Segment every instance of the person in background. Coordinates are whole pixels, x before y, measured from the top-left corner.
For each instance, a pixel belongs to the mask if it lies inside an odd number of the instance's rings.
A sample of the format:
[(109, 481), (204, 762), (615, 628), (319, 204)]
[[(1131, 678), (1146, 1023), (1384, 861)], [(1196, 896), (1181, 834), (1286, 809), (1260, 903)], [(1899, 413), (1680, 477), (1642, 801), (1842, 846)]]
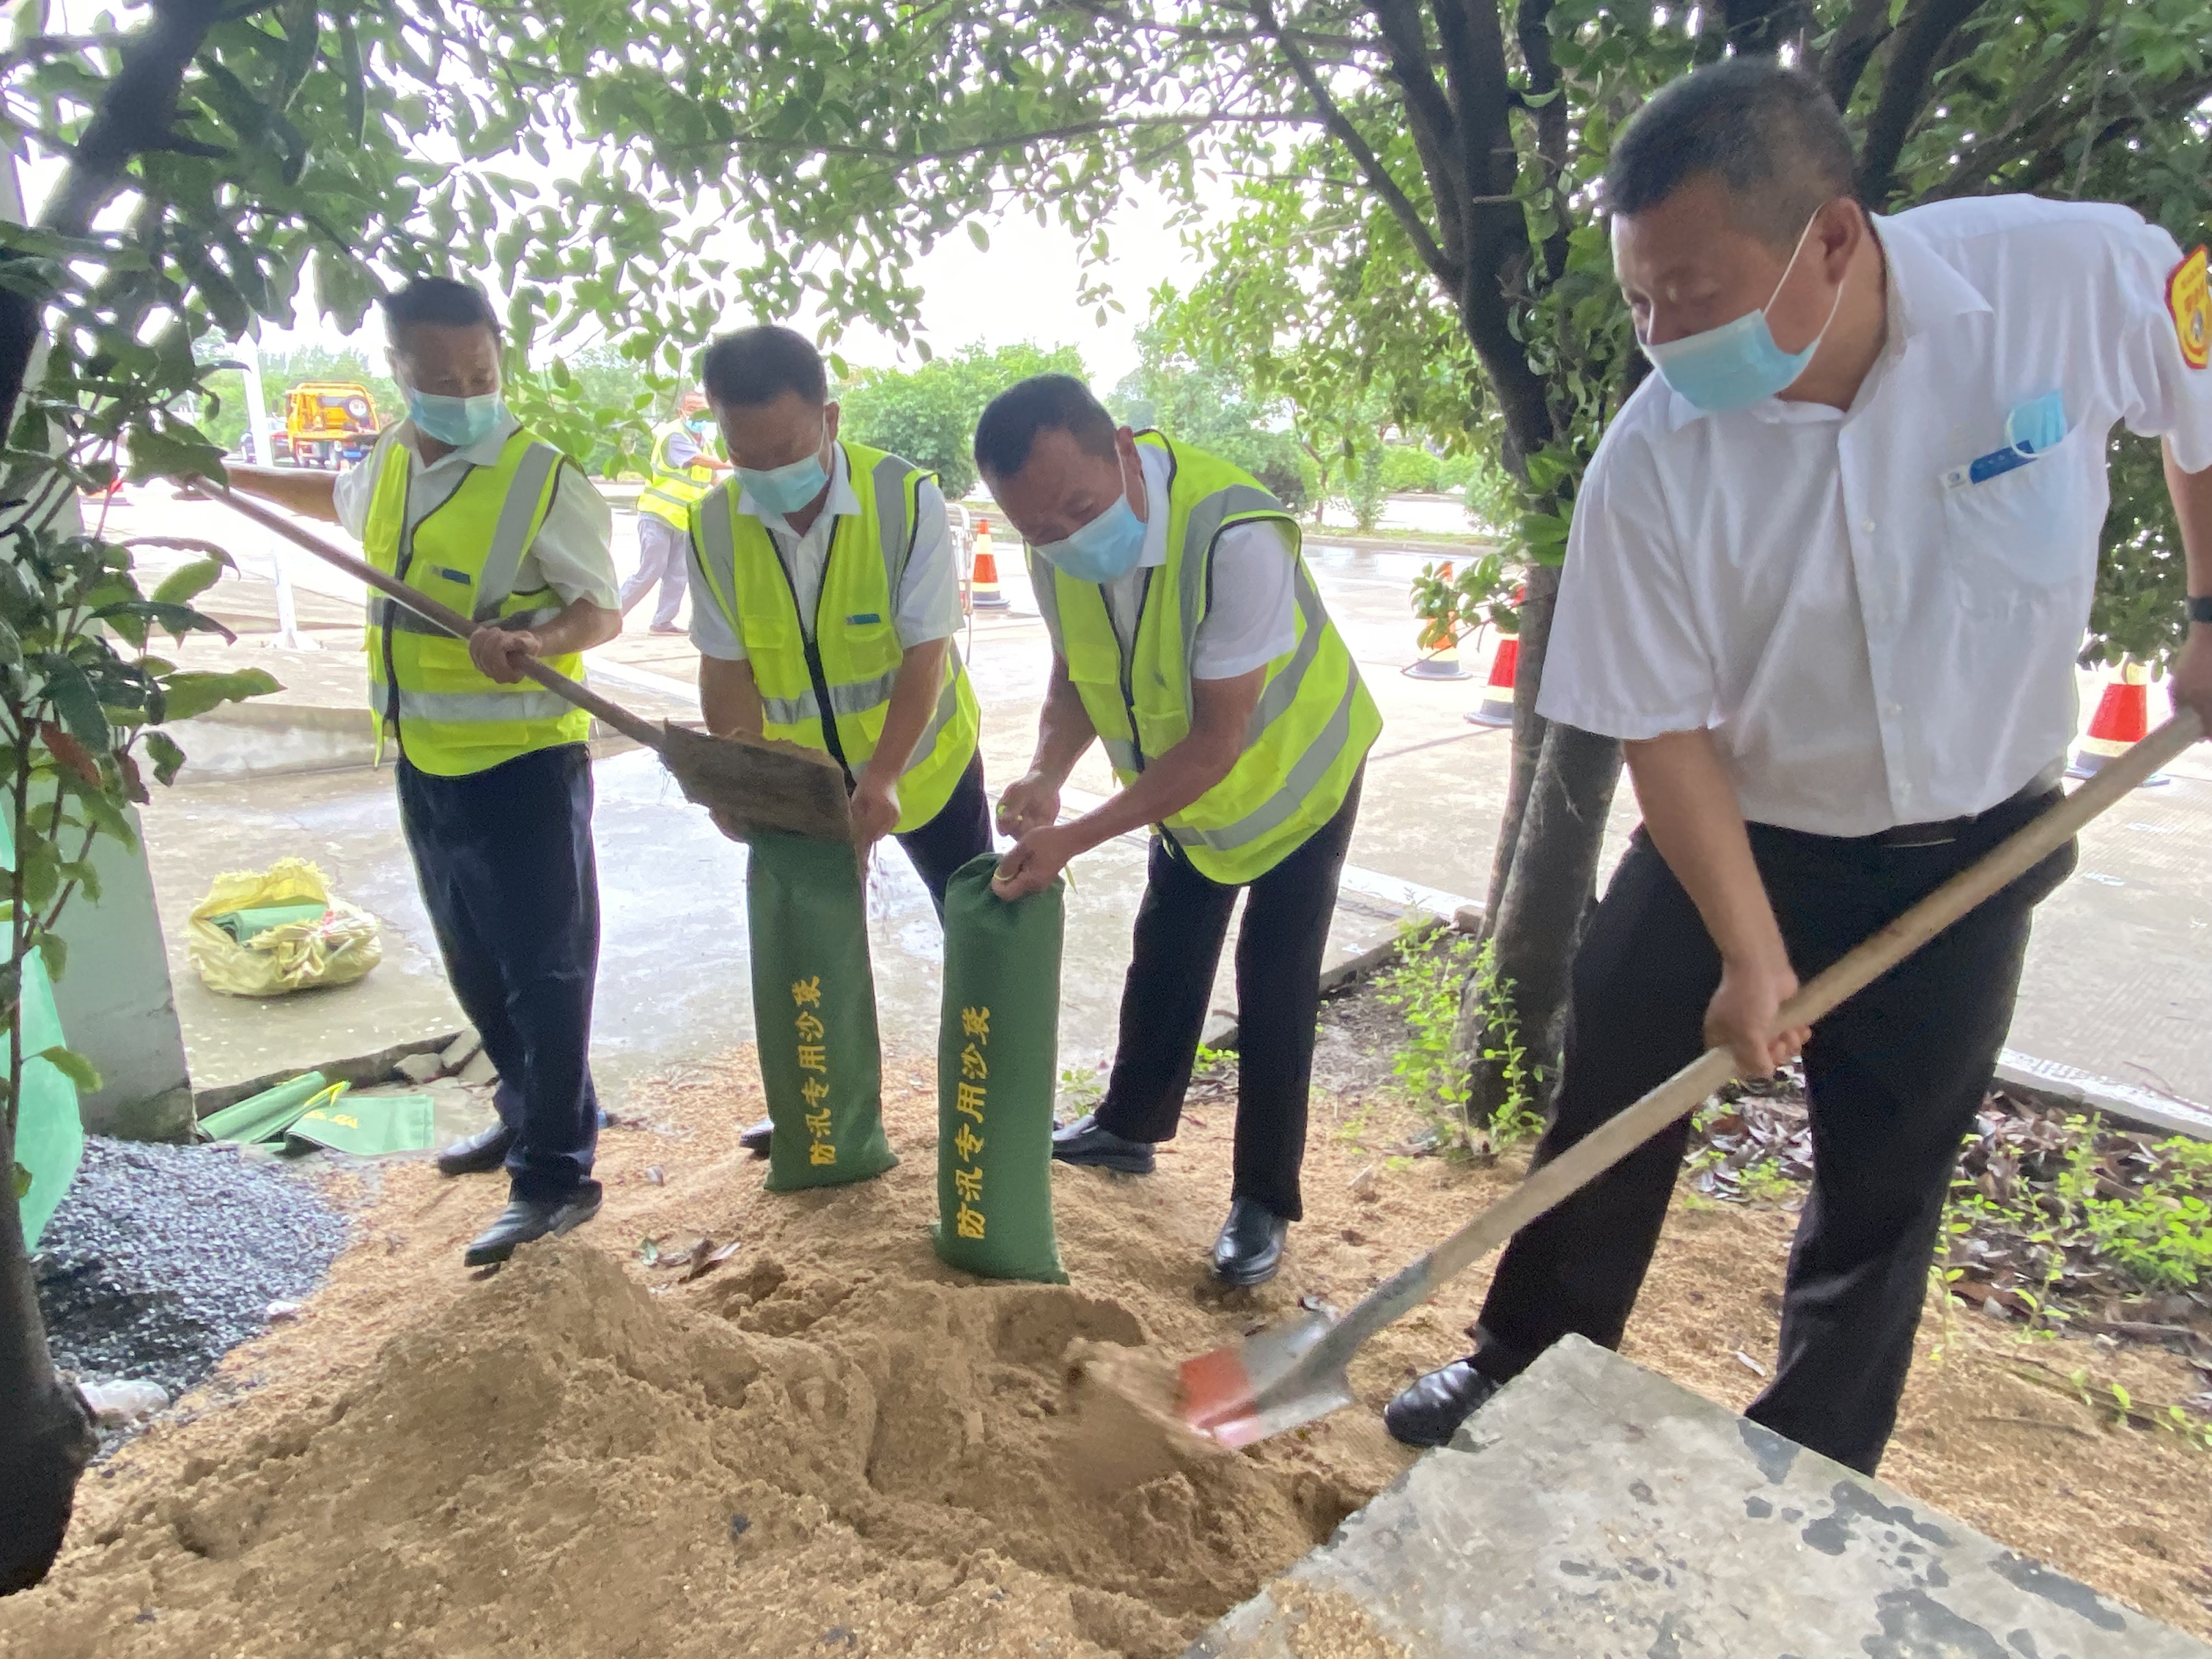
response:
[(382, 301), (392, 372), (405, 397), (409, 416), (384, 432), (366, 462), (342, 474), (230, 465), (233, 487), (338, 525), (360, 538), (370, 563), (477, 621), (470, 640), (453, 640), (382, 596), (369, 597), (367, 641), (371, 699), (383, 736), (395, 744), (401, 823), (453, 991), (498, 1070), (495, 1125), (442, 1152), (438, 1166), (451, 1176), (506, 1167), (511, 1201), (464, 1256), (471, 1267), (504, 1261), (520, 1243), (574, 1229), (599, 1211), (602, 1190), (591, 1174), (600, 1114), (587, 1061), (599, 928), (587, 715), (522, 677), (531, 659), (580, 680), (583, 651), (619, 633), (609, 508), (580, 470), (509, 415), (500, 394), (501, 325), (482, 292), (459, 281), (422, 277)]
[(639, 564), (619, 589), (619, 607), (624, 617), (658, 585), (660, 592), (650, 627), (653, 633), (672, 635), (683, 632), (676, 620), (688, 586), (689, 516), (690, 509), (729, 470), (729, 464), (712, 453), (713, 424), (703, 394), (695, 391), (684, 395), (676, 417), (653, 428), (648, 484), (640, 497), (637, 526)]
[[(1000, 827), (1019, 839), (1001, 865), (997, 890), (1008, 898), (1043, 889), (1070, 860), (1113, 837), (1151, 825), (1154, 830), (1109, 1084), (1097, 1111), (1054, 1133), (1054, 1158), (1136, 1175), (1152, 1171), (1155, 1144), (1175, 1135), (1237, 892), (1248, 894), (1236, 955), (1241, 1057), (1231, 1205), (1212, 1257), (1214, 1276), (1230, 1285), (1257, 1285), (1277, 1273), (1289, 1224), (1297, 1219), (1322, 956), (1379, 714), (1304, 564), (1297, 520), (1249, 476), (1224, 460), (1164, 435), (1118, 428), (1084, 385), (1062, 374), (1018, 382), (988, 405), (975, 433), (975, 459), (1006, 518), (1030, 544), (1030, 574), (1053, 646), (1051, 676), (1031, 769), (1001, 798)], [(1121, 789), (1097, 809), (1059, 823), (1061, 787), (1094, 739), (1102, 741)]]
[[(704, 353), (701, 379), (735, 471), (690, 509), (692, 638), (701, 652), (700, 702), (711, 732), (764, 735), (826, 751), (844, 769), (862, 854), (888, 836), (902, 847), (940, 915), (951, 873), (994, 846), (978, 743), (981, 711), (953, 638), (962, 623), (956, 556), (940, 489), (925, 471), (900, 458), (842, 439), (822, 358), (805, 337), (787, 328), (760, 325), (717, 338)], [(740, 1136), (747, 1150), (766, 1153), (770, 1126), (762, 1122)]]
[[(2160, 438), (2188, 568), (2191, 629), (2174, 673), (2175, 700), (2212, 717), (2212, 412), (2203, 259), (2123, 207), (2010, 196), (1957, 198), (1879, 217), (1856, 200), (1850, 139), (1819, 83), (1768, 58), (1740, 56), (1662, 88), (1617, 135), (1606, 174), (1616, 271), (1643, 347), (1656, 368), (1609, 427), (1578, 492), (1538, 708), (1547, 719), (1622, 738), (1643, 817), (1577, 951), (1560, 1089), (1537, 1159), (1556, 1158), (1712, 1044), (1729, 1047), (1748, 1078), (1803, 1053), (1816, 1169), (1786, 1269), (1778, 1368), (1748, 1418), (1860, 1472), (1875, 1469), (1896, 1421), (1956, 1158), (1987, 1089), (2010, 1021), (2035, 907), (2074, 867), (2070, 842), (1829, 1015), (1814, 1031), (1781, 1027), (1778, 1011), (1800, 985), (2053, 805), (2077, 718), (2075, 661), (2095, 586), (2108, 434), (2116, 424)], [(1467, 1357), (1418, 1379), (1384, 1413), (1392, 1435), (1435, 1446), (1565, 1333), (1617, 1346), (1660, 1234), (1689, 1133), (1686, 1118), (1518, 1233), (1499, 1262)]]

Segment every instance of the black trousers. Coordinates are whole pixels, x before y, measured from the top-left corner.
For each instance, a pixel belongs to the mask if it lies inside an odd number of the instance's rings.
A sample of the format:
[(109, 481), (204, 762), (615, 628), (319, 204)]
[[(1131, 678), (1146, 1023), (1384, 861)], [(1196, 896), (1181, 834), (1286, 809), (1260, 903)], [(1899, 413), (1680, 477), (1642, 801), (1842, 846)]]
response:
[[(1804, 1054), (1815, 1170), (1787, 1267), (1777, 1374), (1747, 1413), (1755, 1421), (1850, 1467), (1872, 1474), (1895, 1423), (1953, 1169), (2008, 1029), (2034, 906), (2072, 871), (2075, 853), (2069, 843), (1820, 1022)], [(1556, 1156), (1702, 1052), (1702, 1018), (1721, 976), (1720, 958), (1689, 896), (1639, 829), (1594, 915), (1575, 963), (1561, 1086), (1538, 1161)], [(1514, 1376), (1568, 1331), (1616, 1348), (1655, 1249), (1690, 1133), (1686, 1118), (1517, 1235), (1504, 1254), (1474, 1332), (1477, 1368), (1499, 1380)], [(1948, 843), (1904, 848), (1753, 825), (1752, 848), (1797, 974), (1808, 979), (2056, 801), (2052, 794), (1991, 809)]]
[[(1253, 1199), (1285, 1220), (1302, 1218), (1300, 1186), (1322, 964), (1348, 844), (1357, 817), (1364, 770), (1332, 818), (1249, 887), (1235, 957), (1239, 1020), (1239, 1097), (1235, 1133), (1232, 1195)], [(1121, 1009), (1117, 1052), (1097, 1119), (1102, 1127), (1131, 1139), (1156, 1142), (1174, 1138), (1203, 1030), (1219, 957), (1239, 888), (1203, 877), (1160, 836), (1153, 840)]]
[(599, 897), (591, 823), (593, 793), (587, 750), (574, 743), (538, 750), (477, 774), (451, 778), (422, 772), (402, 758), (397, 771), (403, 827), (453, 991), (501, 1076), (495, 1106), (516, 1138), (506, 1162), (514, 1197), (538, 1200), (562, 1198), (590, 1184), (599, 1111), (587, 1060), (599, 932)]
[(910, 859), (941, 920), (948, 880), (965, 863), (995, 848), (980, 750), (971, 758), (944, 807), (929, 821), (915, 830), (894, 836)]

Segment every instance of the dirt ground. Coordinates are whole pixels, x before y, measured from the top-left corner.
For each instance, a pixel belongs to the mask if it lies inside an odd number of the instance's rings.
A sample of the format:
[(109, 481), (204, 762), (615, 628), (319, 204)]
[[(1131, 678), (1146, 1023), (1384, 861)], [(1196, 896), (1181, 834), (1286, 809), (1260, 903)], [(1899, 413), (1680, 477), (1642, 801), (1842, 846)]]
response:
[[(1062, 1353), (1078, 1338), (1190, 1354), (1314, 1296), (1345, 1306), (1518, 1174), (1391, 1155), (1415, 1125), (1358, 1081), (1360, 1041), (1343, 1039), (1343, 1093), (1316, 1101), (1306, 1202), (1282, 1278), (1256, 1292), (1214, 1292), (1201, 1269), (1228, 1191), (1230, 1105), (1202, 1091), (1150, 1180), (1054, 1167), (1054, 1194), (1068, 1287), (975, 1283), (942, 1267), (931, 1254), (936, 1101), (927, 1066), (890, 1068), (886, 1117), (902, 1166), (864, 1185), (771, 1198), (733, 1135), (761, 1113), (756, 1066), (744, 1052), (634, 1089), (600, 1144), (608, 1205), (590, 1227), (483, 1277), (460, 1268), (459, 1250), (501, 1201), (498, 1177), (442, 1182), (425, 1163), (386, 1165), (359, 1188), (355, 1242), (301, 1318), (234, 1352), (213, 1382), (87, 1480), (72, 1544), (46, 1587), (0, 1603), (0, 1653), (52, 1659), (460, 1659), (516, 1655), (719, 1659), (799, 1653), (1167, 1656), (1305, 1551), (1407, 1464), (1374, 1413), (1411, 1375), (1455, 1355), (1482, 1289), (1479, 1273), (1382, 1338), (1354, 1370), (1364, 1407), (1243, 1455), (1188, 1458), (1134, 1487), (1106, 1479), (1066, 1396)], [(1978, 1316), (1930, 1316), (1886, 1476), (1926, 1500), (2161, 1619), (2212, 1636), (2212, 1455), (2177, 1433), (2114, 1425), (2109, 1385), (2124, 1384), (2140, 1413), (2191, 1396), (2190, 1368), (2158, 1349), (2069, 1339), (2028, 1343)], [(1628, 1354), (1734, 1407), (1749, 1401), (1771, 1357), (1789, 1213), (1728, 1206), (1679, 1209), (1630, 1332)], [(736, 1248), (694, 1279), (683, 1266)], [(2093, 1406), (2068, 1378), (2086, 1368)]]

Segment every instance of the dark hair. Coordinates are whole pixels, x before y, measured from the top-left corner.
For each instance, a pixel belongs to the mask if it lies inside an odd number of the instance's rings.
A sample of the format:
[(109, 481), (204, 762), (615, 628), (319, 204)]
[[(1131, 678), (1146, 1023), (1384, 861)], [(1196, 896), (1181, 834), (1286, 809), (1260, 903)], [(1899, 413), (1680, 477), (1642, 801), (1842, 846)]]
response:
[(982, 412), (975, 432), (973, 454), (980, 471), (1006, 479), (1021, 472), (1038, 434), (1046, 430), (1066, 431), (1085, 453), (1103, 458), (1115, 455), (1116, 424), (1081, 380), (1063, 374), (1044, 374), (1024, 379), (995, 396)]
[(421, 276), (380, 300), (389, 341), (396, 346), (402, 330), (419, 325), (459, 327), (481, 326), (489, 329), (496, 340), (503, 335), (501, 323), (485, 294), (471, 283), (445, 277)]
[(1694, 178), (1717, 178), (1731, 197), (1731, 216), (1742, 228), (1773, 246), (1794, 245), (1814, 212), (1829, 199), (1855, 195), (1851, 142), (1832, 101), (1813, 77), (1765, 57), (1740, 55), (1703, 67), (1662, 88), (1624, 126), (1614, 143), (1605, 175), (1606, 204), (1617, 214), (1636, 215), (1656, 206)]
[(787, 392), (795, 392), (810, 403), (819, 404), (828, 401), (828, 380), (823, 360), (812, 343), (793, 329), (772, 325), (760, 325), (736, 331), (711, 341), (702, 357), (701, 380), (708, 396), (723, 405), (757, 406), (770, 403)]

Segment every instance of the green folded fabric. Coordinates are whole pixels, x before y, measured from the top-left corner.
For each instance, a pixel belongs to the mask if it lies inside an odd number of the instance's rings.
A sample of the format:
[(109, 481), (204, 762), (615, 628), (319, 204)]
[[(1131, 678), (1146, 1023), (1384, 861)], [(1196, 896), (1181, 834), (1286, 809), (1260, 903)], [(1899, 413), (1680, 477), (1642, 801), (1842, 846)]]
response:
[(208, 918), (213, 925), (221, 928), (242, 945), (271, 928), (295, 922), (319, 921), (329, 909), (324, 903), (307, 903), (241, 909)]
[(310, 1101), (329, 1085), (320, 1072), (309, 1072), (201, 1119), (198, 1127), (210, 1139), (243, 1144), (256, 1144), (278, 1139), (307, 1108)]
[(369, 1157), (428, 1149), (434, 1143), (434, 1101), (429, 1095), (346, 1096), (304, 1112), (285, 1131), (286, 1151), (304, 1152), (317, 1146), (350, 1155)]

